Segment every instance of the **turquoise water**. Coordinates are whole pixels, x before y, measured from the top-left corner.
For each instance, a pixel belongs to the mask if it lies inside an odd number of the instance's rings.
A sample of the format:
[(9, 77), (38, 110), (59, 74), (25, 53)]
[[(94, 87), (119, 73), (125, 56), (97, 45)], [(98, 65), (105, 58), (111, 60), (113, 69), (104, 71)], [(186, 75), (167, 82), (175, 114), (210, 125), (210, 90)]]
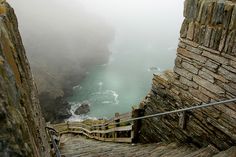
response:
[[(117, 112), (124, 113), (130, 111), (132, 106), (137, 106), (140, 102), (146, 95), (150, 89), (151, 85), (151, 81), (154, 73), (160, 73), (164, 70), (172, 68), (173, 66), (175, 55), (175, 51), (177, 44), (178, 40), (175, 39), (171, 44), (163, 44), (159, 43), (155, 44), (145, 43), (144, 41), (138, 44), (132, 42), (136, 42), (138, 41), (123, 42), (119, 39), (117, 39), (111, 44), (110, 48), (112, 53), (109, 63), (102, 65), (98, 65), (89, 70), (86, 78), (82, 81), (80, 85), (74, 87), (74, 96), (69, 99), (72, 105), (72, 112), (80, 103), (85, 101), (90, 103), (90, 111), (88, 115), (90, 117), (98, 117), (96, 118), (106, 117), (108, 118), (112, 116)], [(73, 116), (72, 119), (82, 118), (79, 116)]]

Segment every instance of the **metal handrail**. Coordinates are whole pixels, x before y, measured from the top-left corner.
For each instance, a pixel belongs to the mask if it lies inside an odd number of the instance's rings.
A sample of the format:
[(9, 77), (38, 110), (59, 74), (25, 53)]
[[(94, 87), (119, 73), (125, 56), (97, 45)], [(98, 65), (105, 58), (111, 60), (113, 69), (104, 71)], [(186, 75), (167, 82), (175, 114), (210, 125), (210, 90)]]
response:
[(115, 125), (123, 123), (130, 122), (138, 120), (150, 118), (159, 116), (171, 114), (176, 113), (187, 111), (203, 108), (204, 108), (217, 105), (224, 105), (226, 103), (235, 102), (236, 100), (236, 98), (233, 98), (233, 99), (218, 101), (219, 102), (214, 102), (206, 104), (204, 104), (196, 106), (188, 107), (189, 108), (184, 108), (176, 110), (164, 112), (150, 115), (134, 118), (133, 118), (126, 120), (118, 122), (113, 122), (101, 124), (95, 125), (90, 126), (92, 127), (97, 127), (106, 126)]
[(159, 116), (171, 114), (176, 113), (187, 111), (203, 108), (209, 107), (212, 106), (221, 105), (225, 105), (226, 103), (235, 102), (236, 100), (236, 98), (233, 98), (233, 99), (218, 101), (219, 102), (214, 102), (206, 104), (202, 104), (197, 106), (194, 106), (186, 108), (179, 109), (171, 111), (164, 112), (150, 115), (138, 117), (137, 118), (133, 118), (125, 120), (118, 122), (113, 122), (101, 124), (94, 125), (90, 126), (91, 128), (94, 127), (100, 127), (104, 126), (117, 125), (123, 123), (130, 122), (138, 120), (150, 118)]
[(209, 107), (212, 106), (221, 105), (225, 105), (226, 103), (235, 102), (236, 100), (236, 98), (233, 98), (233, 99), (218, 101), (220, 102), (213, 102), (208, 104), (204, 104), (196, 106), (194, 106), (186, 108), (179, 109), (171, 111), (164, 112), (150, 115), (134, 118), (133, 118), (126, 120), (123, 121), (110, 123), (110, 125), (115, 125), (123, 123), (130, 122), (138, 120), (150, 118), (159, 116), (171, 114), (176, 113), (187, 111), (203, 108)]
[[(185, 108), (169, 111), (164, 112), (150, 115), (134, 118), (129, 119), (118, 122), (107, 123), (98, 125), (96, 125), (97, 127), (102, 126), (108, 126), (113, 125), (117, 126), (119, 124), (123, 123), (132, 122), (138, 120), (150, 118), (155, 117), (166, 115), (167, 115), (175, 113), (183, 112), (197, 109), (205, 108), (218, 105), (224, 105), (228, 103), (235, 102), (236, 102), (236, 98), (234, 98), (232, 99), (219, 101), (217, 102), (213, 102), (206, 104), (202, 104), (195, 106)], [(94, 127), (93, 124), (92, 126), (88, 126), (89, 130), (93, 130), (92, 128)], [(55, 147), (55, 151), (57, 152), (58, 151), (59, 153), (58, 147), (56, 147)], [(95, 128), (95, 130), (100, 130), (100, 128)], [(55, 144), (55, 145), (56, 146), (56, 144), (55, 142), (53, 145)], [(49, 128), (47, 129), (51, 129), (53, 128)], [(54, 129), (50, 131), (56, 130)], [(59, 157), (61, 156), (56, 156)], [(234, 104), (235, 106), (235, 103)]]
[(50, 137), (54, 150), (55, 151), (56, 157), (61, 157), (61, 154), (57, 144), (56, 143), (56, 142), (52, 134), (52, 132), (59, 134), (58, 133), (54, 128), (48, 127), (46, 127), (44, 128), (49, 130), (47, 131)]

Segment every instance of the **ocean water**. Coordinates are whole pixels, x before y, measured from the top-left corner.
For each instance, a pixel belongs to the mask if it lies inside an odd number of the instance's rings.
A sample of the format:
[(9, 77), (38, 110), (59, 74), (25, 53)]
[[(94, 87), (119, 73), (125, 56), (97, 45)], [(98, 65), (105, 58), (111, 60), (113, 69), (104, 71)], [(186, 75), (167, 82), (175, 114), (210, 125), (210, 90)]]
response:
[[(147, 94), (150, 90), (153, 76), (153, 72), (158, 74), (168, 69), (172, 69), (174, 65), (174, 60), (176, 56), (176, 49), (178, 44), (179, 32), (181, 24), (183, 20), (183, 0), (178, 0), (174, 2), (170, 1), (156, 1), (148, 0), (138, 6), (131, 8), (127, 6), (123, 8), (123, 12), (119, 12), (118, 8), (113, 7), (110, 11), (112, 13), (104, 13), (98, 9), (92, 9), (96, 14), (104, 15), (113, 26), (115, 31), (115, 39), (109, 46), (111, 53), (109, 61), (107, 64), (95, 66), (88, 70), (88, 75), (80, 84), (74, 87), (74, 95), (68, 99), (71, 104), (71, 112), (73, 113), (80, 104), (87, 101), (90, 105), (90, 112), (84, 116), (79, 116), (73, 115), (69, 120), (77, 120), (90, 117), (97, 118), (111, 118), (116, 112), (123, 113), (131, 111), (132, 106), (137, 106)], [(105, 7), (109, 8), (109, 3), (106, 3), (107, 6), (103, 7), (103, 11)], [(99, 6), (101, 3), (97, 3)]]
[(174, 64), (174, 60), (178, 41), (177, 39), (169, 45), (168, 44), (162, 45), (157, 45), (153, 46), (149, 45), (145, 48), (143, 48), (144, 45), (139, 44), (136, 48), (130, 47), (125, 47), (128, 49), (118, 50), (119, 46), (124, 47), (121, 45), (117, 46), (115, 42), (111, 46), (112, 54), (109, 63), (102, 65), (98, 65), (94, 67), (89, 70), (86, 78), (78, 85), (73, 88), (75, 94), (69, 100), (72, 106), (71, 109), (72, 114), (80, 104), (87, 101), (90, 105), (90, 113), (86, 116), (77, 116), (73, 114), (71, 118), (72, 120), (89, 117), (106, 118), (113, 117), (116, 112), (123, 113), (130, 111), (132, 106), (138, 106), (141, 101), (146, 95), (151, 88), (151, 84), (153, 73), (160, 73), (167, 69), (171, 69)]

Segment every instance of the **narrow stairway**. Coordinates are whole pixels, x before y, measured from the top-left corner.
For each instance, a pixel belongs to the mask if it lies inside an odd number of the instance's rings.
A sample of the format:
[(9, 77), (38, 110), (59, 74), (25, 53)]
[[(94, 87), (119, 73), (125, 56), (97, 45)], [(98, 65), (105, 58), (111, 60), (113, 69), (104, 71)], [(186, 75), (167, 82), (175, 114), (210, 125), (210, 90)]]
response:
[(217, 149), (212, 146), (209, 146), (205, 148), (199, 149), (194, 146), (190, 145), (181, 145), (174, 143), (166, 144), (162, 143), (146, 144), (127, 144), (121, 143), (105, 142), (88, 139), (83, 136), (68, 134), (66, 134), (61, 136), (61, 144), (60, 149), (63, 157), (211, 157), (216, 155), (216, 157), (236, 157), (236, 148), (234, 147), (226, 151), (220, 153)]

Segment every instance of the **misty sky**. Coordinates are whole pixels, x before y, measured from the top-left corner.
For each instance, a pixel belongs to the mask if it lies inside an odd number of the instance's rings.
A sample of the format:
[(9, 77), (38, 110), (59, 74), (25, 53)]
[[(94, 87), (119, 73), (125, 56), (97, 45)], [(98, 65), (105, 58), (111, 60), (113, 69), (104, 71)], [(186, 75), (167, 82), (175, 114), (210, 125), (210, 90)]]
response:
[[(12, 3), (19, 17), (20, 28), (22, 28), (26, 25), (30, 25), (32, 26), (37, 25), (38, 28), (40, 24), (43, 29), (43, 22), (47, 23), (48, 29), (57, 29), (61, 30), (65, 26), (65, 22), (68, 24), (73, 25), (73, 20), (76, 26), (76, 21), (75, 17), (80, 18), (87, 18), (81, 14), (82, 10), (86, 10), (89, 13), (95, 15), (98, 19), (101, 18), (114, 28), (116, 32), (121, 33), (118, 35), (124, 35), (128, 37), (131, 35), (135, 39), (133, 36), (136, 32), (136, 36), (142, 37), (151, 36), (170, 36), (170, 33), (179, 32), (179, 28), (183, 18), (182, 16), (183, 8), (183, 0), (170, 0), (166, 1), (160, 0), (68, 0), (19, 0), (9, 0), (10, 3)], [(58, 15), (56, 18), (53, 13), (57, 13)], [(58, 25), (58, 21), (62, 21), (60, 25)], [(177, 25), (179, 27), (173, 27), (173, 25)], [(72, 15), (72, 19), (71, 20), (70, 15)], [(162, 30), (164, 31), (157, 31)]]

